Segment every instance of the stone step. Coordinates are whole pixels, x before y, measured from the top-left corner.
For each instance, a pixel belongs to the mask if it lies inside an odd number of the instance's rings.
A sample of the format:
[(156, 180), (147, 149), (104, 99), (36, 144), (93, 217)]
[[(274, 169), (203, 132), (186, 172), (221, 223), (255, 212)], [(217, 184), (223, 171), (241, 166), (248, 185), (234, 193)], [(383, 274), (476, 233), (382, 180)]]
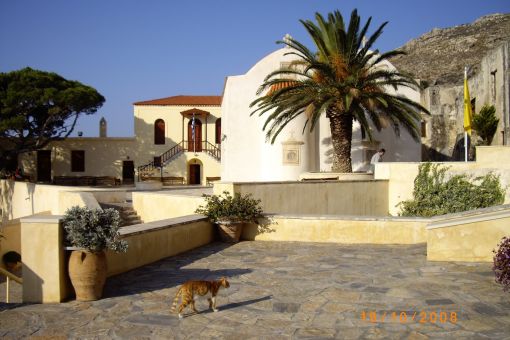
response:
[(112, 208), (118, 211), (121, 219), (120, 226), (125, 226), (143, 223), (142, 219), (138, 216), (136, 211), (132, 208), (132, 203), (128, 202), (124, 202), (120, 203), (104, 203), (100, 204), (102, 208)]

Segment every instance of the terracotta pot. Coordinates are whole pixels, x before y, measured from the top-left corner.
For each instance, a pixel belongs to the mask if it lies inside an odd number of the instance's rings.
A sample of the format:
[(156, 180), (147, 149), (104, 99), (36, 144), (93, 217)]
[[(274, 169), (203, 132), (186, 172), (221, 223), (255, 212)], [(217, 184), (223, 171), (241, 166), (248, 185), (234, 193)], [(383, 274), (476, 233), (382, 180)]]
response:
[(69, 275), (76, 294), (76, 299), (79, 301), (93, 301), (101, 298), (104, 284), (105, 284), (107, 272), (107, 265), (105, 252), (100, 252), (96, 253), (83, 250), (73, 250), (69, 260)]
[(217, 223), (219, 227), (219, 231), (220, 237), (223, 242), (231, 243), (235, 243), (239, 242), (244, 222), (219, 221)]

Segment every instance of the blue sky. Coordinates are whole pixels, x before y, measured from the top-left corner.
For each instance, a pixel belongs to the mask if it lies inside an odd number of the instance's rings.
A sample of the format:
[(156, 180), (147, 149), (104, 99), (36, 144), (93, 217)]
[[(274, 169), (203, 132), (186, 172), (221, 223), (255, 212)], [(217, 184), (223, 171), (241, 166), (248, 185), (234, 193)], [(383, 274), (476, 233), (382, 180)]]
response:
[(506, 0), (431, 0), (425, 1), (403, 0), (367, 1), (287, 0), (258, 0), (254, 1), (226, 0), (165, 1), (161, 0), (74, 0), (18, 0), (14, 1), (0, 0), (0, 72), (7, 72), (28, 66), (34, 68), (58, 73), (66, 78), (80, 81), (97, 89), (107, 99), (105, 104), (94, 116), (82, 116), (73, 135), (82, 130), (85, 136), (98, 136), (99, 119), (103, 116), (108, 120), (108, 136), (133, 136), (133, 102), (182, 94), (195, 95), (222, 95), (225, 76), (243, 74), (257, 61), (279, 47), (274, 43), (287, 33), (311, 46), (299, 19), (313, 19), (315, 11), (325, 14), (338, 8), (347, 19), (353, 8), (357, 8), (364, 22), (369, 16), (373, 17), (372, 31), (384, 21), (390, 21), (376, 47), (383, 51), (396, 48), (436, 27), (442, 28), (471, 22), (483, 15), (510, 12), (510, 1)]

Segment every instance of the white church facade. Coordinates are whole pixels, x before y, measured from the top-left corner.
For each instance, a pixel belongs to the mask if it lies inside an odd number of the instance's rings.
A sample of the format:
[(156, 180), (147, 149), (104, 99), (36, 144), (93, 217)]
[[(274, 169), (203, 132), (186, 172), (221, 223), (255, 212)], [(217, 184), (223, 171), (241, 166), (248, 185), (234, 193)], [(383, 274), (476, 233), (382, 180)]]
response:
[[(296, 56), (288, 55), (288, 48), (282, 48), (270, 54), (258, 62), (245, 75), (231, 76), (227, 78), (223, 96), (222, 109), (222, 121), (225, 141), (221, 144), (222, 150), (221, 175), (222, 181), (279, 181), (298, 180), (303, 173), (312, 172), (330, 172), (332, 163), (332, 150), (330, 126), (325, 114), (321, 117), (318, 126), (311, 132), (303, 130), (306, 119), (305, 115), (300, 116), (286, 126), (272, 145), (267, 141), (263, 127), (266, 116), (250, 115), (253, 109), (248, 106), (256, 97), (257, 90), (269, 73), (279, 68), (290, 64)], [(405, 129), (401, 129), (401, 133), (398, 138), (391, 128), (382, 129), (379, 133), (374, 127), (373, 131), (374, 141), (369, 141), (363, 134), (359, 125), (356, 121), (353, 127), (352, 156), (353, 172), (366, 172), (369, 168), (371, 156), (380, 148), (386, 148), (385, 161), (421, 161), (421, 143), (414, 140)], [(420, 102), (420, 91), (407, 88), (398, 88), (397, 92), (416, 102)], [(385, 68), (395, 68), (386, 61)], [(390, 87), (387, 91), (394, 91)]]

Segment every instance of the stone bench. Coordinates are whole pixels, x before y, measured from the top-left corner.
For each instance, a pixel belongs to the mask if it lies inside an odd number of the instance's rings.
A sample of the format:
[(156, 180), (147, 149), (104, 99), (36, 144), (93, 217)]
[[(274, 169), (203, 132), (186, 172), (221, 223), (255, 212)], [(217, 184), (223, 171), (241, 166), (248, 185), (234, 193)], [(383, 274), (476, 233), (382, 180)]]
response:
[(216, 181), (220, 181), (221, 179), (221, 177), (206, 177), (206, 185), (212, 185), (212, 182)]
[(183, 185), (185, 182), (184, 177), (176, 176), (162, 176), (164, 177), (156, 176), (145, 176), (141, 175), (141, 181), (153, 181), (162, 182), (164, 186), (165, 185)]
[(53, 183), (57, 185), (76, 186), (115, 186), (120, 185), (120, 179), (113, 176), (55, 176), (53, 179)]

